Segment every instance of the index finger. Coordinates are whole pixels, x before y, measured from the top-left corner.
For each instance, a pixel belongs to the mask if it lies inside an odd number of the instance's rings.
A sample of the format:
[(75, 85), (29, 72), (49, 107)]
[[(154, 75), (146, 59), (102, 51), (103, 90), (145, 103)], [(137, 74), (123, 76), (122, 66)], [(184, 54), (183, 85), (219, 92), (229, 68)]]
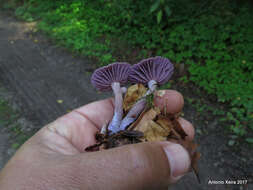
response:
[(104, 124), (109, 123), (113, 116), (114, 108), (114, 102), (113, 98), (109, 98), (107, 99), (94, 102), (91, 103), (76, 109), (75, 111), (82, 115), (87, 119), (91, 121), (98, 129), (101, 129)]

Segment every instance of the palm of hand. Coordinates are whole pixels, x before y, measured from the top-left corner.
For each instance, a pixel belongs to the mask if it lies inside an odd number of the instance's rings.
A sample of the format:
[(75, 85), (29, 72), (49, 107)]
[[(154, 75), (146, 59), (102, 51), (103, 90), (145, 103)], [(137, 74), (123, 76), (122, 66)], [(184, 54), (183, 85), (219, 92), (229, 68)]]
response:
[[(0, 189), (15, 189), (18, 185), (20, 189), (90, 189), (135, 189), (158, 188), (165, 187), (170, 183), (178, 179), (171, 176), (170, 170), (164, 170), (165, 167), (169, 169), (168, 160), (161, 147), (168, 146), (173, 146), (169, 143), (141, 143), (115, 148), (109, 150), (90, 153), (84, 152), (85, 148), (96, 143), (95, 135), (105, 123), (109, 122), (113, 115), (114, 106), (111, 98), (86, 105), (71, 112), (44, 127), (25, 143), (8, 163), (4, 169), (0, 174)], [(179, 112), (183, 106), (183, 99), (182, 95), (175, 91), (167, 91), (162, 98), (157, 97), (156, 101), (159, 106), (166, 106), (167, 111), (175, 113)], [(181, 162), (179, 168), (183, 174), (188, 171), (189, 163), (189, 157), (183, 148), (178, 145), (174, 151), (173, 155), (182, 152), (180, 156)], [(187, 134), (189, 139), (193, 139), (194, 134), (194, 130), (191, 124), (180, 117), (179, 121)], [(167, 105), (163, 104), (165, 100), (174, 104)]]
[(91, 145), (96, 143), (95, 137), (95, 133), (101, 130), (101, 127), (112, 118), (113, 112), (113, 107), (114, 107), (112, 99), (108, 99), (97, 102), (92, 103), (80, 108), (75, 110), (45, 127), (42, 132), (46, 134), (42, 135), (47, 139), (42, 140), (48, 148), (54, 152), (69, 155), (83, 153), (85, 148)]

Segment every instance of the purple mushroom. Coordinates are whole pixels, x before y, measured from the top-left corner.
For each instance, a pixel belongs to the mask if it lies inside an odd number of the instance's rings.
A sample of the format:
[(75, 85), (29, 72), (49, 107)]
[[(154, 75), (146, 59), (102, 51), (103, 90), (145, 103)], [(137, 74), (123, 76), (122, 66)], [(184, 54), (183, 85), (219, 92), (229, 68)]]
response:
[(171, 77), (174, 71), (174, 67), (172, 63), (171, 63), (169, 59), (158, 56), (157, 57), (153, 57), (146, 59), (143, 60), (137, 64), (133, 66), (132, 67), (129, 76), (129, 81), (133, 82), (134, 83), (141, 83), (145, 85), (148, 85), (150, 91), (152, 91), (148, 93), (152, 93), (155, 90), (157, 85), (161, 85), (166, 83)]
[[(161, 85), (167, 82), (171, 77), (174, 71), (174, 69), (173, 65), (167, 58), (163, 58), (163, 57), (158, 56), (156, 57), (149, 58), (143, 60), (137, 64), (132, 66), (131, 69), (129, 76), (129, 81), (133, 82), (134, 83), (141, 83), (145, 85), (148, 85), (149, 89), (147, 93), (146, 92), (146, 96), (154, 92), (157, 86), (157, 85)], [(122, 121), (120, 127), (121, 130), (123, 130), (134, 121), (145, 107), (146, 103), (146, 99), (144, 98), (140, 100), (136, 102), (136, 103), (131, 109), (126, 116)]]
[(123, 113), (123, 99), (122, 94), (126, 91), (125, 87), (121, 88), (121, 85), (123, 85), (127, 83), (131, 65), (127, 63), (121, 63), (117, 62), (100, 68), (96, 70), (93, 74), (91, 78), (91, 82), (96, 89), (102, 91), (109, 91), (113, 90), (115, 98), (115, 103), (114, 114), (112, 120), (109, 125), (108, 128), (112, 133), (115, 133), (119, 131), (119, 127), (122, 119)]

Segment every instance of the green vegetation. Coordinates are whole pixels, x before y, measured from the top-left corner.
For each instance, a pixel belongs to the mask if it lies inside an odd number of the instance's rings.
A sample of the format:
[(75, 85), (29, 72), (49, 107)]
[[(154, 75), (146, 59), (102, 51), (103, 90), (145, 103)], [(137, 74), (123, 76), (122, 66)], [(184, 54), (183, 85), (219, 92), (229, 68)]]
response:
[(13, 149), (17, 149), (32, 136), (32, 133), (30, 133), (28, 134), (23, 131), (21, 126), (20, 125), (20, 124), (15, 123), (14, 125), (13, 123), (10, 129), (13, 140), (14, 138), (15, 140), (11, 145), (11, 146)]
[(18, 113), (12, 109), (8, 102), (4, 100), (0, 97), (0, 128), (3, 127), (7, 128), (8, 131), (10, 131), (11, 136), (11, 139), (15, 139), (15, 143), (14, 141), (11, 146), (13, 149), (17, 149), (33, 134), (28, 134), (23, 131), (21, 126), (17, 121), (19, 117)]
[[(253, 14), (251, 2), (246, 0), (240, 1), (234, 0), (230, 1), (226, 0), (219, 1), (209, 0), (204, 1), (196, 0), (145, 0), (141, 1), (125, 0), (99, 0), (95, 1), (85, 0), (75, 0), (71, 1), (63, 0), (56, 1), (46, 0), (24, 0), (15, 10), (16, 16), (29, 21), (39, 20), (38, 27), (56, 41), (59, 45), (63, 45), (73, 51), (88, 56), (96, 57), (101, 64), (107, 64), (113, 61), (128, 58), (129, 61), (135, 61), (148, 56), (157, 55), (165, 56), (175, 63), (185, 63), (190, 74), (180, 79), (185, 82), (193, 82), (210, 94), (215, 94), (218, 102), (224, 104), (229, 111), (223, 114), (223, 118), (230, 125), (230, 129), (237, 135), (244, 136), (249, 129), (253, 129), (253, 24)], [(12, 5), (21, 1), (11, 0)]]
[(0, 97), (0, 126), (3, 126), (8, 125), (14, 122), (15, 121), (17, 116), (5, 100), (2, 100)]

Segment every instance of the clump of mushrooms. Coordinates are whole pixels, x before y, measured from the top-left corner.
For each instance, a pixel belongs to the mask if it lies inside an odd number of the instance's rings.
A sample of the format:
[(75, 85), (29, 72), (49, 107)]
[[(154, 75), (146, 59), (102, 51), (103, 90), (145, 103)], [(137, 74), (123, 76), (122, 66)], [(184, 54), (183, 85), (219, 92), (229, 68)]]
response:
[(115, 98), (115, 103), (114, 114), (112, 119), (107, 129), (113, 133), (119, 132), (120, 128), (120, 124), (122, 119), (123, 113), (123, 99), (122, 95), (126, 90), (126, 88), (120, 86), (127, 83), (131, 65), (127, 63), (123, 62), (125, 63), (116, 62), (107, 66), (102, 67), (96, 70), (93, 74), (91, 78), (91, 82), (96, 89), (100, 91), (109, 91), (113, 90), (113, 91)]
[[(85, 149), (85, 151), (92, 151), (117, 147), (129, 144), (150, 141), (171, 141), (182, 145), (188, 152), (191, 158), (191, 166), (199, 181), (199, 177), (197, 167), (197, 162), (200, 157), (200, 153), (196, 151), (197, 144), (186, 138), (187, 135), (178, 120), (179, 118), (179, 114), (163, 112), (159, 106), (155, 106), (155, 100), (153, 100), (154, 106), (146, 106), (147, 102), (147, 96), (154, 93), (157, 87), (158, 86), (166, 83), (171, 77), (174, 71), (173, 64), (166, 58), (157, 56), (140, 61), (138, 64), (131, 66), (127, 63), (116, 63), (97, 69), (93, 74), (91, 80), (92, 84), (100, 91), (108, 91), (113, 90), (115, 98), (115, 105), (113, 118), (109, 124), (102, 127), (101, 131), (95, 134), (96, 144), (90, 146)], [(130, 104), (129, 109), (125, 109), (126, 113), (123, 113), (123, 94), (125, 91), (127, 94), (124, 98), (124, 104)], [(126, 88), (120, 86), (127, 83), (128, 81), (139, 84), (130, 86), (126, 92)], [(132, 93), (139, 90), (139, 86), (145, 89), (141, 94)], [(142, 85), (148, 86), (148, 90), (144, 87)], [(134, 86), (138, 86), (132, 90)], [(126, 116), (123, 118), (123, 114)], [(129, 96), (129, 101), (127, 101)]]
[[(150, 58), (141, 61), (137, 64), (132, 66), (131, 69), (129, 76), (129, 81), (133, 83), (141, 83), (148, 86), (149, 88), (145, 96), (146, 96), (152, 93), (156, 90), (157, 86), (157, 85), (161, 85), (166, 83), (171, 77), (174, 71), (174, 67), (172, 63), (166, 58), (165, 58), (159, 56)], [(125, 130), (131, 123), (137, 119), (141, 112), (145, 107), (146, 103), (146, 100), (144, 96), (143, 98), (136, 102), (136, 103), (130, 110), (126, 116), (122, 121), (120, 126), (120, 130)]]
[[(104, 67), (98, 69), (94, 72), (92, 76), (91, 81), (95, 88), (101, 91), (108, 91), (113, 90), (115, 98), (115, 106), (114, 115), (111, 122), (108, 127), (109, 131), (113, 134), (121, 130), (125, 130), (128, 126), (136, 120), (145, 107), (146, 103), (146, 96), (152, 93), (156, 90), (157, 85), (161, 85), (167, 82), (171, 77), (173, 73), (174, 69), (173, 65), (168, 59), (159, 56), (150, 58), (141, 61), (137, 64), (131, 67), (128, 63), (114, 63)], [(125, 88), (121, 88), (121, 85), (126, 84), (128, 80), (133, 83), (141, 83), (148, 86), (149, 89), (143, 98), (136, 102), (135, 104), (129, 111), (122, 121), (123, 111), (123, 99), (122, 94), (125, 90)]]

